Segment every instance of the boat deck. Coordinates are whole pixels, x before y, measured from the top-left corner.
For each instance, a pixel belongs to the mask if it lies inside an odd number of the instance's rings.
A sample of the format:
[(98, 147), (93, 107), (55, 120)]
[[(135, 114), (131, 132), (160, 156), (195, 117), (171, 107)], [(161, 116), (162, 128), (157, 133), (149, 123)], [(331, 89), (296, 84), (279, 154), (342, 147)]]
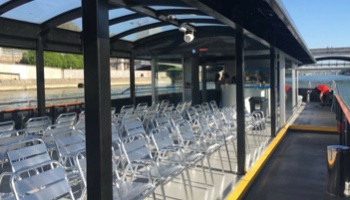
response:
[[(329, 132), (288, 130), (286, 134), (279, 145), (257, 177), (251, 187), (243, 198), (248, 200), (253, 199), (267, 199), (271, 200), (278, 199), (325, 199), (350, 199), (350, 197), (334, 197), (327, 193), (327, 146), (339, 143), (338, 135), (333, 132)], [(294, 122), (293, 125), (304, 125), (318, 127), (336, 127), (335, 113), (330, 112), (330, 107), (323, 107), (316, 103), (308, 103)]]

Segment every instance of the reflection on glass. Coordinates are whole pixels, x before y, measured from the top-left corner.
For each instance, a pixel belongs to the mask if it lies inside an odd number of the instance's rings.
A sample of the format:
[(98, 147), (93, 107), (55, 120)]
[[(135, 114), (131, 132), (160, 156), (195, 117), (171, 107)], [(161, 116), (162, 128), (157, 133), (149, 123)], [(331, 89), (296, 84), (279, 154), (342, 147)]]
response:
[(285, 86), (285, 97), (286, 115), (286, 120), (287, 120), (291, 117), (293, 113), (292, 96), (292, 82), (286, 81), (288, 80), (292, 80), (292, 70), (286, 70), (285, 77), (286, 77)]
[(122, 38), (123, 40), (134, 41), (150, 36), (161, 32), (177, 29), (178, 28), (172, 25), (167, 25), (169, 26), (165, 26), (154, 28), (139, 32), (126, 36)]
[(82, 30), (82, 18), (78, 18), (78, 19), (73, 20), (69, 22), (63, 24), (57, 27), (59, 28), (68, 30), (72, 31), (81, 32)]
[(31, 1), (27, 3), (13, 9), (3, 14), (2, 17), (28, 22), (40, 24), (58, 15), (71, 10), (77, 8), (81, 6), (81, 0), (56, 0), (52, 1), (48, 0), (34, 0), (36, 1)]
[(229, 27), (227, 25), (221, 24), (206, 23), (189, 23), (192, 25), (197, 27), (206, 26), (218, 26)]
[(9, 0), (0, 0), (0, 5), (7, 3)]
[(120, 17), (136, 13), (132, 11), (124, 8), (117, 8), (119, 9), (114, 9), (109, 11), (109, 19), (119, 18)]
[(182, 68), (181, 59), (177, 59), (175, 54), (173, 58), (169, 61), (166, 59), (159, 58), (158, 61), (157, 77), (158, 79), (156, 87), (157, 93), (158, 95), (167, 94), (169, 95), (166, 98), (170, 100), (170, 102), (177, 102), (181, 101), (182, 97), (181, 98), (182, 84)]
[(148, 17), (141, 17), (143, 18), (139, 18), (131, 20), (130, 20), (120, 23), (110, 26), (109, 29), (110, 35), (116, 35), (120, 33), (124, 32), (131, 29), (137, 28), (141, 26), (147, 25), (159, 22), (158, 20)]
[(195, 10), (189, 7), (185, 7), (169, 6), (148, 6), (151, 8), (155, 10), (169, 10), (180, 9), (193, 10)]
[(176, 17), (174, 18), (179, 19), (214, 19), (213, 17), (204, 15), (195, 15), (183, 14), (179, 14), (174, 16)]

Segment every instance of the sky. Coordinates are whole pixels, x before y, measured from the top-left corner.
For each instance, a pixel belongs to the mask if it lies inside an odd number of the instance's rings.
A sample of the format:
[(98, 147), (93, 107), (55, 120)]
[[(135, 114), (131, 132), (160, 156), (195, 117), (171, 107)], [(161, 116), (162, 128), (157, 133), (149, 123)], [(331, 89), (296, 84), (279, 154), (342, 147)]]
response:
[(301, 36), (309, 49), (317, 48), (338, 47), (350, 47), (350, 0), (280, 0), (284, 6)]

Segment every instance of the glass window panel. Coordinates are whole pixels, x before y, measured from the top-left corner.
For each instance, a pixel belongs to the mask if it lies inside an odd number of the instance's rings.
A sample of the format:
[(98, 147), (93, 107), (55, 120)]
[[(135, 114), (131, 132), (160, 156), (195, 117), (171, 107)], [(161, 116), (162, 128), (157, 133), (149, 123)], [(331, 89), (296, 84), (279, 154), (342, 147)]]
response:
[(7, 3), (9, 0), (0, 0), (0, 5)]
[(58, 28), (66, 29), (67, 30), (81, 32), (82, 30), (82, 18), (79, 18), (71, 21), (58, 26)]
[(204, 23), (189, 23), (192, 25), (197, 27), (204, 26), (226, 26), (228, 25), (222, 24), (218, 24)]
[(132, 20), (130, 20), (110, 26), (110, 35), (112, 35), (112, 36), (126, 31), (132, 29), (142, 26), (151, 24), (159, 22), (158, 20), (148, 17), (142, 17), (144, 18), (139, 18)]
[(68, 0), (70, 1), (64, 0), (35, 0), (13, 9), (3, 14), (2, 17), (28, 22), (35, 23), (39, 24), (48, 20), (60, 14), (79, 7), (81, 6), (81, 0)]
[(214, 18), (210, 16), (196, 15), (191, 15), (186, 14), (182, 15), (175, 15), (176, 20), (177, 19), (181, 19), (179, 20), (184, 19), (214, 19)]
[(149, 36), (162, 32), (177, 29), (177, 27), (172, 25), (167, 25), (169, 26), (166, 26), (154, 28), (147, 30), (139, 32), (138, 32), (134, 34), (129, 35), (122, 38), (124, 40), (132, 41), (132, 42)]
[(132, 11), (124, 8), (120, 8), (118, 9), (114, 9), (109, 11), (109, 19), (119, 18), (120, 17), (136, 13)]
[(184, 7), (170, 6), (148, 6), (151, 8), (155, 10), (161, 10), (176, 9), (184, 9), (195, 10), (189, 7)]

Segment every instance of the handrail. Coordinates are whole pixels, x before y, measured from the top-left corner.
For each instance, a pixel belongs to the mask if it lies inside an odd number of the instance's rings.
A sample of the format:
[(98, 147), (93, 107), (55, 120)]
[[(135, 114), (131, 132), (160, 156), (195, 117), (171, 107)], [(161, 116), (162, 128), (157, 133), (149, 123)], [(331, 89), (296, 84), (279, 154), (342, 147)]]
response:
[[(348, 105), (343, 99), (337, 83), (334, 81), (332, 81), (331, 86), (332, 91), (333, 89), (334, 95), (334, 96), (339, 104), (339, 105), (341, 109), (344, 114), (344, 115), (348, 122), (350, 122), (350, 110)], [(333, 103), (334, 105), (334, 100)]]

